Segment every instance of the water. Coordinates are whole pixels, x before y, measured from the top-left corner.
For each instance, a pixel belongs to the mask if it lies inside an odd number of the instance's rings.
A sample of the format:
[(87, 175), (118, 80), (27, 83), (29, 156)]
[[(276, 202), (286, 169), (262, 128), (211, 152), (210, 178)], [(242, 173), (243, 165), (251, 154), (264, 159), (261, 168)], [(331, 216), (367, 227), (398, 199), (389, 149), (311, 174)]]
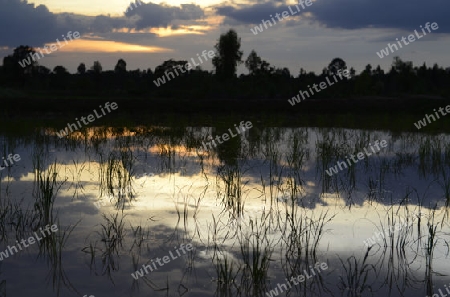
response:
[[(450, 201), (450, 134), (429, 135), (416, 133), (332, 128), (284, 128), (276, 127), (260, 129), (256, 126), (210, 150), (202, 150), (202, 141), (210, 141), (205, 137), (225, 134), (228, 128), (192, 127), (173, 128), (153, 126), (125, 128), (92, 128), (58, 139), (53, 129), (42, 129), (33, 135), (3, 136), (3, 155), (20, 154), (21, 160), (1, 171), (1, 253), (15, 245), (18, 251), (0, 261), (0, 296), (271, 296), (354, 296), (424, 296), (443, 293), (450, 283), (449, 232), (448, 205)], [(21, 250), (16, 245), (47, 225), (57, 225), (59, 230)], [(325, 172), (339, 161), (347, 162), (347, 167), (331, 175)], [(359, 152), (372, 152), (356, 162), (347, 159)], [(376, 141), (386, 140), (386, 147), (374, 148)]]

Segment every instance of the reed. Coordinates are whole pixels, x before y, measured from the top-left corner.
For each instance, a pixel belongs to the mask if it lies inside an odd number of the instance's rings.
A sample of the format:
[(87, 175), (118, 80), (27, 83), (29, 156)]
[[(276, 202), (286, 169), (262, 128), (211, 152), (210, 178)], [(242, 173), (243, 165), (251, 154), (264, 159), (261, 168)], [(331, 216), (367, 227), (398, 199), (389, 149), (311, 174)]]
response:
[(267, 223), (269, 222), (267, 215), (263, 213), (259, 220), (256, 218), (255, 220), (251, 219), (249, 223), (249, 230), (238, 235), (238, 239), (240, 247), (243, 264), (244, 264), (242, 274), (241, 285), (244, 291), (253, 296), (259, 295), (267, 290), (268, 270), (270, 265), (272, 254), (276, 245), (275, 240), (270, 238), (269, 233), (270, 227)]
[(367, 294), (373, 294), (373, 282), (374, 281), (370, 282), (370, 276), (371, 274), (373, 279), (376, 279), (376, 268), (373, 264), (369, 264), (369, 256), (371, 248), (370, 246), (366, 251), (364, 255), (363, 259), (358, 259), (354, 256), (350, 256), (344, 261), (339, 257), (340, 262), (343, 269), (343, 275), (339, 276), (339, 280), (338, 287), (342, 293), (350, 297), (364, 296)]
[(34, 170), (35, 170), (34, 191), (33, 196), (35, 197), (34, 210), (38, 218), (37, 220), (39, 225), (44, 226), (48, 224), (52, 225), (55, 219), (54, 210), (54, 203), (58, 192), (67, 179), (58, 182), (58, 175), (59, 169), (57, 166), (56, 159), (52, 166), (51, 164), (46, 171), (43, 170), (41, 161), (39, 157), (35, 155)]
[(53, 289), (56, 290), (56, 296), (60, 296), (61, 292), (61, 286), (63, 285), (71, 291), (77, 293), (77, 290), (70, 280), (69, 276), (65, 271), (62, 258), (64, 249), (70, 236), (81, 220), (73, 225), (67, 226), (63, 231), (59, 220), (55, 223), (58, 227), (58, 231), (47, 236), (39, 241), (39, 251), (37, 258), (45, 258), (50, 269), (47, 279), (52, 282)]

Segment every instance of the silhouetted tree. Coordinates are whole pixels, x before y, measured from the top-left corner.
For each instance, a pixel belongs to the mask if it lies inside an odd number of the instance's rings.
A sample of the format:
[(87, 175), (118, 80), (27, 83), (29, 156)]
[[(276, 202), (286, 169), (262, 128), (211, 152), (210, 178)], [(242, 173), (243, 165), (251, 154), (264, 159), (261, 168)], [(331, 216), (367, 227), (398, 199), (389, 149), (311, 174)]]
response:
[(70, 74), (69, 73), (65, 67), (61, 66), (55, 66), (53, 70), (53, 73), (59, 76), (66, 75)]
[(415, 84), (416, 76), (414, 70), (413, 63), (410, 61), (403, 61), (397, 56), (393, 58), (391, 70), (389, 73), (391, 86), (390, 87), (398, 92), (407, 93), (411, 93), (414, 88)]
[(32, 73), (33, 68), (37, 66), (38, 64), (36, 60), (40, 58), (39, 56), (32, 47), (28, 46), (20, 46), (14, 50), (12, 57), (19, 65), (23, 69), (23, 73), (27, 74), (28, 73)]
[(281, 69), (280, 68), (276, 70), (276, 74), (277, 73), (283, 77), (286, 78), (291, 78), (290, 70), (286, 67), (285, 67)]
[[(168, 60), (156, 67), (154, 72), (150, 69), (142, 71), (138, 70), (127, 71), (125, 60), (119, 59), (114, 70), (102, 71), (101, 63), (96, 60), (86, 75), (72, 75), (62, 66), (56, 66), (53, 71), (37, 64), (42, 55), (28, 46), (20, 46), (10, 55), (3, 59), (3, 64), (0, 68), (0, 85), (10, 87), (18, 87), (29, 90), (70, 90), (80, 95), (97, 91), (102, 94), (106, 93), (138, 95), (146, 94), (157, 97), (167, 97), (191, 99), (222, 98), (249, 99), (282, 99), (291, 98), (301, 90), (305, 90), (310, 86), (324, 81), (326, 75), (336, 75), (339, 70), (348, 69), (346, 64), (341, 58), (335, 58), (319, 75), (301, 69), (297, 78), (293, 78), (288, 68), (275, 68), (256, 54), (255, 50), (251, 51), (245, 62), (250, 75), (241, 74), (238, 79), (230, 79), (236, 77), (237, 65), (242, 64), (241, 40), (233, 30), (221, 35), (215, 46), (218, 54), (212, 61), (217, 73), (202, 70), (198, 66), (194, 69), (192, 64), (186, 68), (187, 61)], [(436, 64), (430, 67), (425, 64), (415, 67), (411, 61), (404, 61), (394, 56), (390, 71), (385, 73), (378, 64), (376, 68), (368, 64), (357, 76), (354, 67), (347, 66), (353, 79), (343, 81), (314, 95), (315, 98), (346, 98), (354, 95), (361, 96), (379, 95), (384, 96), (397, 96), (405, 94), (418, 94), (450, 96), (450, 68), (444, 68)], [(163, 75), (166, 83), (159, 88), (152, 82)], [(81, 62), (77, 69), (78, 74), (86, 74), (86, 65)], [(215, 77), (219, 77), (226, 82), (219, 82)], [(182, 77), (170, 81), (177, 76)]]
[(51, 70), (48, 68), (44, 66), (40, 65), (38, 66), (37, 67), (37, 73), (41, 75), (45, 75), (43, 76), (50, 74)]
[[(182, 67), (183, 71), (187, 73), (186, 65), (188, 62), (183, 60), (179, 60), (179, 61), (171, 59), (165, 61), (160, 65), (155, 68), (155, 75), (158, 76), (162, 76), (166, 74), (166, 72), (172, 72), (174, 76), (182, 75), (183, 72), (178, 68)], [(176, 72), (174, 70), (175, 68)], [(178, 75), (175, 74), (178, 73)]]
[(367, 66), (366, 64), (365, 70), (363, 70), (361, 74), (365, 74), (372, 75), (372, 67), (369, 63)]
[(51, 77), (50, 87), (53, 89), (63, 90), (69, 88), (69, 84), (70, 74), (65, 67), (61, 66), (55, 66), (53, 70), (53, 74)]
[(413, 71), (413, 65), (412, 61), (403, 61), (399, 58), (401, 57), (396, 56), (393, 60), (392, 67), (394, 68), (396, 72), (401, 73), (409, 73)]
[(91, 68), (92, 71), (96, 74), (101, 74), (102, 70), (102, 67), (100, 62), (98, 61), (94, 61), (94, 63), (92, 67)]
[(376, 69), (375, 69), (373, 73), (377, 76), (381, 76), (380, 77), (384, 75), (384, 70), (381, 69), (380, 65), (378, 65)]
[(216, 69), (216, 73), (220, 78), (225, 79), (230, 79), (235, 77), (237, 66), (242, 63), (242, 57), (243, 53), (240, 49), (241, 44), (241, 40), (233, 29), (231, 29), (226, 33), (221, 35), (218, 42), (215, 46), (217, 52), (212, 62)]
[(372, 93), (372, 89), (373, 81), (371, 68), (372, 68), (370, 64), (368, 64), (365, 68), (365, 70), (356, 78), (354, 88), (354, 93), (358, 95), (369, 95)]
[(84, 63), (80, 63), (80, 64), (77, 68), (77, 73), (83, 75), (86, 73), (86, 67)]
[(353, 78), (356, 76), (356, 71), (352, 66), (349, 71), (350, 77)]
[(261, 59), (254, 50), (252, 50), (245, 62), (245, 65), (248, 70), (249, 70), (250, 74), (254, 75), (260, 68), (262, 64), (262, 60)]
[(13, 81), (20, 81), (24, 84), (24, 76), (31, 76), (33, 72), (37, 68), (38, 64), (36, 60), (40, 58), (33, 48), (27, 45), (22, 45), (14, 49), (13, 54), (8, 56), (4, 58), (3, 62), (4, 70)]
[(302, 68), (300, 68), (299, 73), (299, 77), (301, 77), (305, 75), (306, 75), (307, 72), (305, 72), (307, 71)]
[(270, 66), (270, 64), (266, 61), (261, 59), (253, 49), (252, 51), (249, 55), (245, 63), (246, 68), (250, 70), (250, 74), (254, 75), (267, 74), (271, 74), (275, 72), (275, 68)]
[(264, 60), (262, 60), (262, 65), (261, 63), (260, 71), (261, 73), (270, 74), (274, 72), (275, 70), (275, 68), (269, 65), (271, 64)]
[(330, 63), (328, 66), (328, 75), (336, 75), (338, 72), (338, 70), (343, 70), (347, 68), (345, 61), (340, 58), (334, 58)]
[(119, 59), (114, 69), (115, 73), (122, 74), (126, 73), (127, 69), (126, 71), (126, 65), (127, 65), (125, 61), (123, 59)]

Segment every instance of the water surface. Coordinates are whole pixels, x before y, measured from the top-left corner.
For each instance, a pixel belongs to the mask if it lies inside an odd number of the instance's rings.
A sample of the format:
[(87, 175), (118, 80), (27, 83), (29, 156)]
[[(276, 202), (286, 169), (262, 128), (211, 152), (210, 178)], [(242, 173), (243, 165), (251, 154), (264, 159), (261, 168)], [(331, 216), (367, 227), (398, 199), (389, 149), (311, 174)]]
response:
[[(19, 154), (22, 159), (1, 172), (1, 239), (0, 252), (30, 237), (39, 227), (56, 224), (59, 230), (46, 238), (2, 260), (0, 268), (1, 295), (7, 296), (234, 296), (276, 296), (274, 289), (284, 289), (280, 296), (431, 296), (450, 282), (448, 205), (450, 201), (450, 135), (335, 128), (259, 128), (256, 123), (253, 128), (211, 150), (200, 150), (207, 136), (223, 135), (229, 127), (178, 127), (144, 126), (124, 128), (89, 128), (60, 139), (53, 129), (47, 128), (25, 136), (3, 136), (3, 156)], [(349, 157), (370, 148), (376, 141), (386, 140), (387, 146), (329, 177), (326, 170)], [(310, 277), (301, 283), (288, 286), (286, 279), (306, 274)], [(153, 265), (154, 270), (137, 278), (132, 276), (143, 265)], [(311, 276), (313, 267), (325, 262), (327, 268)], [(181, 246), (191, 244), (193, 249), (182, 251)]]

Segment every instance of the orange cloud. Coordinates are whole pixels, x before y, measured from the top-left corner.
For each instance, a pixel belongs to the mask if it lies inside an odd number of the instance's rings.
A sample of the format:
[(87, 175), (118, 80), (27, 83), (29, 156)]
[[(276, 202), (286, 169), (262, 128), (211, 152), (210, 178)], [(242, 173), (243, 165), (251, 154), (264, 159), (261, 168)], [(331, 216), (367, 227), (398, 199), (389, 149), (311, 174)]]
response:
[(120, 42), (100, 40), (89, 40), (79, 39), (77, 40), (71, 41), (67, 44), (59, 49), (59, 51), (64, 52), (103, 52), (107, 53), (122, 52), (147, 52), (152, 53), (173, 52), (173, 50), (168, 48), (159, 47), (153, 46), (147, 46), (131, 44)]
[(211, 27), (203, 26), (181, 26), (181, 28), (177, 29), (171, 29), (170, 27), (166, 28), (152, 28), (149, 32), (156, 34), (160, 37), (164, 37), (176, 35), (193, 34), (199, 35), (203, 35), (206, 34), (202, 31), (209, 29)]

